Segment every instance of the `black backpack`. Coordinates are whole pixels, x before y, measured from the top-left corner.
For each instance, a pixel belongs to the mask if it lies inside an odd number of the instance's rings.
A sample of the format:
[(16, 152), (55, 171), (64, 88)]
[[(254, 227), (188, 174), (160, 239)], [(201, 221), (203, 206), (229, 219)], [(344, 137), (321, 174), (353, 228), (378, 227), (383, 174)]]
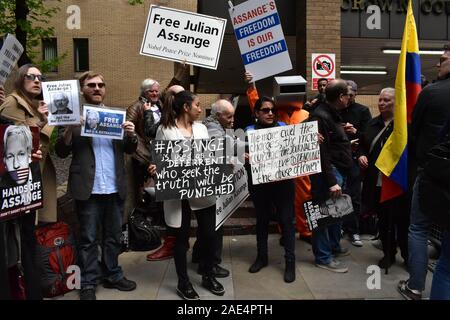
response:
[(419, 204), (425, 215), (429, 216), (432, 221), (437, 225), (443, 228), (450, 228), (450, 141), (446, 141), (435, 146), (431, 149), (427, 155), (427, 160), (420, 178), (420, 182), (418, 187), (419, 195)]

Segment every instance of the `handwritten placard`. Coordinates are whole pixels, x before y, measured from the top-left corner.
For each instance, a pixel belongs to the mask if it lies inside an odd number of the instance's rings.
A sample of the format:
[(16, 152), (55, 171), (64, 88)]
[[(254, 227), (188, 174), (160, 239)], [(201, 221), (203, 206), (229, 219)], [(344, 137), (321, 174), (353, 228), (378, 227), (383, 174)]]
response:
[(201, 198), (210, 196), (230, 194), (234, 191), (234, 178), (232, 165), (226, 164), (225, 139), (219, 138), (213, 138), (211, 139), (171, 140), (155, 140), (152, 144), (152, 148), (153, 158), (156, 164), (156, 176), (155, 183), (156, 199), (159, 201), (164, 200)]
[(318, 126), (317, 121), (288, 126), (282, 126), (266, 129), (262, 129), (248, 132), (249, 149), (252, 179), (253, 184), (259, 184), (294, 178), (299, 176), (303, 176), (321, 172), (320, 153), (318, 137)]
[(22, 54), (24, 49), (20, 42), (12, 35), (8, 34), (0, 51), (0, 85), (3, 85), (13, 69)]

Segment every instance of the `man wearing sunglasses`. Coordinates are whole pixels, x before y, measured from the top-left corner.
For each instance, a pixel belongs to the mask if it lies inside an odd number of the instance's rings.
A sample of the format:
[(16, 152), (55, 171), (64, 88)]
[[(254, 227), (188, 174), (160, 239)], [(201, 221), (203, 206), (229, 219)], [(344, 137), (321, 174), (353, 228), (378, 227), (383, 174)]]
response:
[[(76, 210), (80, 224), (79, 255), (79, 263), (81, 270), (81, 283), (80, 300), (96, 300), (95, 294), (97, 282), (103, 275), (103, 287), (108, 288), (113, 288), (123, 291), (133, 291), (136, 287), (136, 283), (125, 278), (122, 269), (119, 265), (118, 259), (121, 249), (120, 239), (122, 230), (122, 212), (124, 200), (126, 196), (126, 176), (124, 160), (124, 153), (131, 154), (136, 151), (137, 141), (133, 123), (126, 121), (122, 125), (125, 132), (123, 140), (114, 140), (97, 137), (89, 137), (81, 136), (81, 125), (61, 128), (55, 147), (57, 155), (65, 159), (72, 152), (72, 161), (69, 174), (68, 189), (76, 203)], [(89, 71), (83, 74), (79, 80), (82, 95), (88, 104), (102, 106), (106, 91), (103, 75)], [(100, 226), (102, 230), (102, 275), (98, 267), (97, 230)]]
[[(398, 285), (398, 290), (406, 299), (413, 300), (418, 300), (422, 298), (422, 293), (425, 288), (425, 283), (428, 264), (428, 233), (431, 226), (431, 220), (421, 208), (419, 204), (419, 186), (421, 178), (421, 172), (426, 162), (429, 150), (438, 143), (439, 136), (440, 132), (444, 126), (450, 110), (450, 101), (449, 97), (450, 87), (450, 44), (444, 45), (444, 52), (441, 56), (438, 65), (438, 81), (423, 88), (419, 96), (413, 112), (413, 116), (408, 144), (411, 151), (411, 158), (416, 162), (414, 167), (410, 162), (410, 170), (417, 171), (417, 176), (413, 188), (413, 192), (411, 204), (409, 233), (408, 238), (408, 250), (409, 254), (408, 263), (409, 279), (400, 281)], [(435, 298), (439, 298), (440, 292), (434, 292)], [(416, 172), (412, 172), (409, 176), (414, 176)], [(431, 295), (433, 299), (433, 289)]]

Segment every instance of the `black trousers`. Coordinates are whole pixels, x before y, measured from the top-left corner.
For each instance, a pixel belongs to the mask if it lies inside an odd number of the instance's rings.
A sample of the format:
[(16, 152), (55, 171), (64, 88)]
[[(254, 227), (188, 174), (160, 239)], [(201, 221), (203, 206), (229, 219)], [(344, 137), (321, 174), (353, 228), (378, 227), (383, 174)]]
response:
[[(213, 263), (214, 265), (221, 264), (222, 260), (223, 242), (223, 236), (224, 232), (223, 230), (223, 226), (222, 226), (215, 232), (216, 238), (216, 242), (214, 256)], [(197, 239), (194, 244), (192, 254), (193, 260), (197, 260), (201, 263), (202, 263), (200, 259), (200, 248), (199, 250), (201, 239), (201, 235), (199, 231), (199, 229), (197, 229)]]
[(344, 193), (348, 194), (351, 198), (354, 211), (354, 215), (348, 219), (344, 219), (343, 224), (343, 230), (350, 235), (359, 234), (359, 218), (361, 203), (361, 179), (360, 168), (357, 159), (353, 159), (353, 163), (351, 168), (348, 173), (346, 181)]
[[(205, 275), (212, 275), (213, 261), (216, 244), (215, 225), (215, 212), (216, 208), (214, 204), (213, 206), (199, 210), (194, 211), (197, 219), (199, 232), (202, 240), (199, 245), (200, 253), (200, 260), (203, 264)], [(190, 232), (191, 211), (188, 200), (182, 200), (182, 220), (180, 228), (174, 228), (176, 240), (174, 251), (174, 260), (179, 284), (183, 285), (190, 281), (187, 272), (187, 258), (186, 253), (188, 249), (188, 244)]]
[(393, 259), (397, 252), (397, 245), (400, 249), (401, 255), (404, 260), (408, 262), (408, 239), (409, 217), (410, 207), (407, 194), (379, 204), (377, 212), (379, 217), (379, 230), (383, 248), (384, 255)]

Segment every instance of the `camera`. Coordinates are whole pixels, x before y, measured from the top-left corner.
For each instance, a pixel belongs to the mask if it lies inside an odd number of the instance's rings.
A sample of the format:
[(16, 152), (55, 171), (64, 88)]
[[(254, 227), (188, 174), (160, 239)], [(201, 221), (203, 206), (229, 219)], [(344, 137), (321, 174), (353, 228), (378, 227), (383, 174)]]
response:
[(316, 65), (316, 69), (319, 70), (324, 70), (324, 69), (323, 65), (324, 66), (328, 69), (326, 70), (331, 70), (331, 63), (326, 61), (324, 61), (321, 63), (317, 62)]

